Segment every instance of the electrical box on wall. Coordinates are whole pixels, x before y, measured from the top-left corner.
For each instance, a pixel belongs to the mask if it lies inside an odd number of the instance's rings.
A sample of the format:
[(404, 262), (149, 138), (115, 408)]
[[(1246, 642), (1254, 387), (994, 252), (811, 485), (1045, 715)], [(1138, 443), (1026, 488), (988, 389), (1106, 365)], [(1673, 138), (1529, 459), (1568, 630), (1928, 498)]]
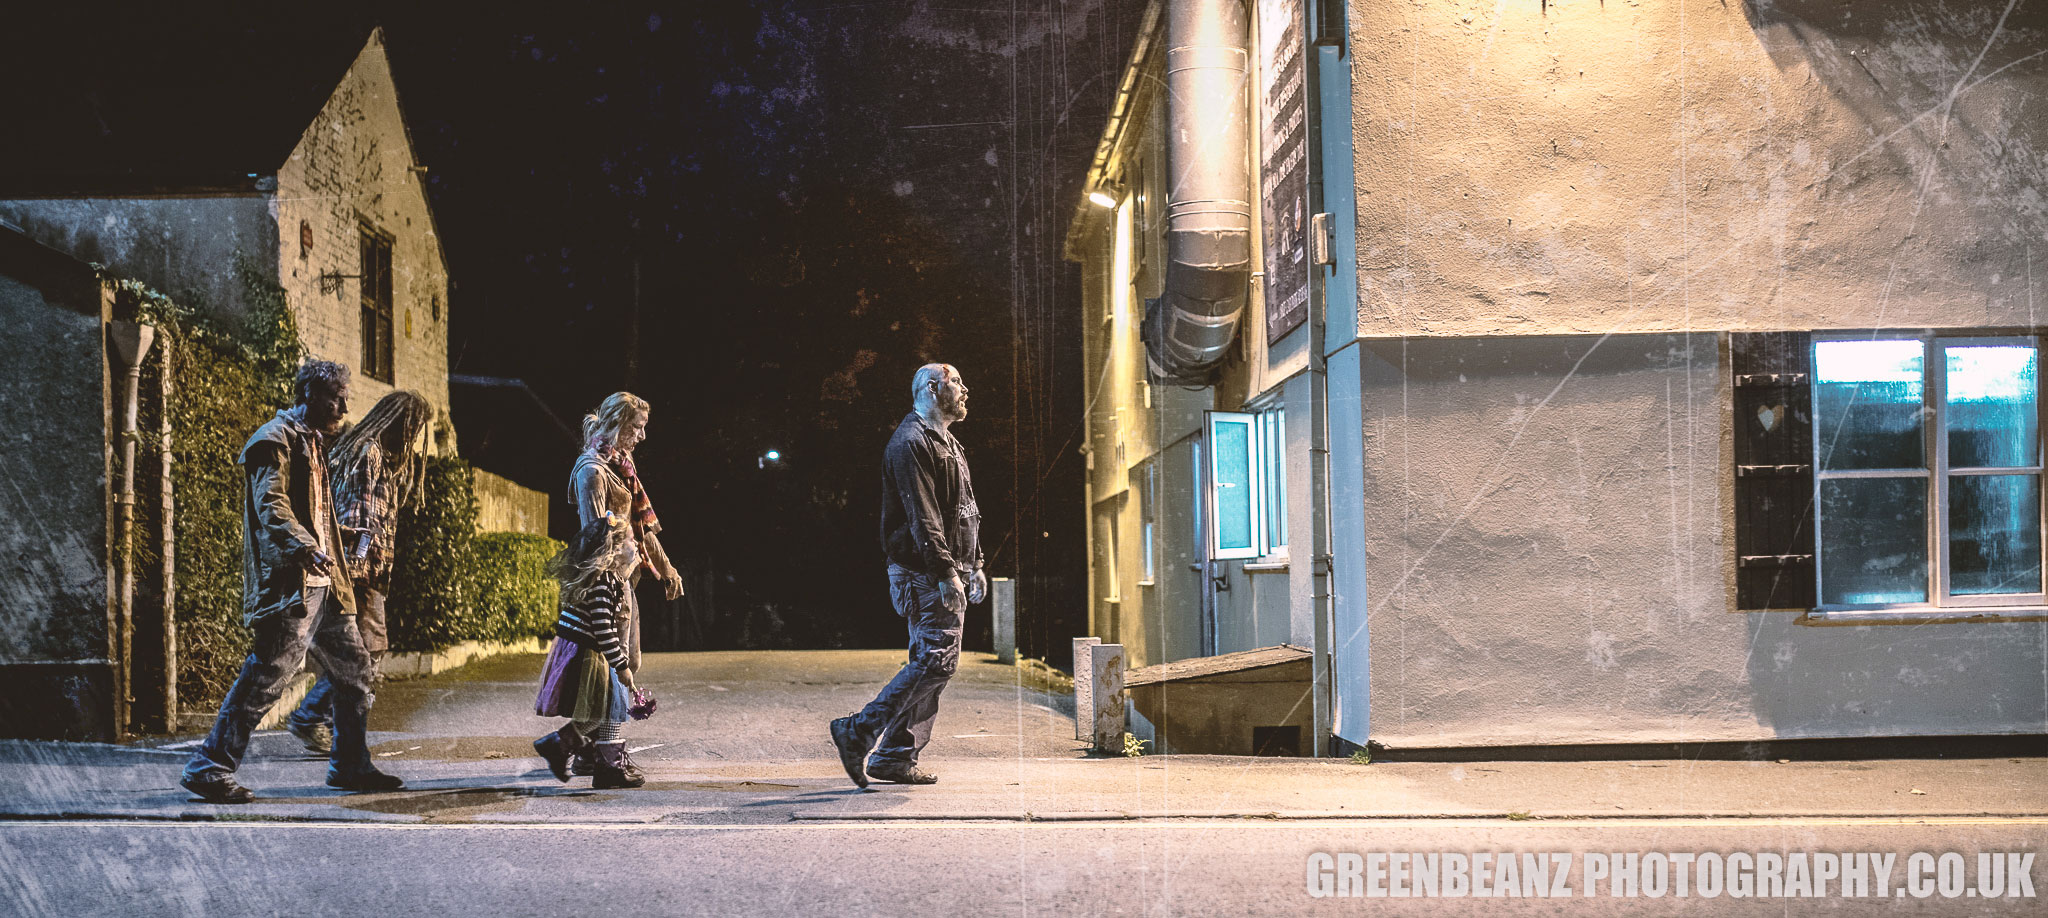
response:
[(1335, 265), (1333, 220), (1331, 213), (1317, 213), (1311, 216), (1311, 231), (1309, 235), (1310, 259), (1312, 264), (1319, 266), (1331, 266)]

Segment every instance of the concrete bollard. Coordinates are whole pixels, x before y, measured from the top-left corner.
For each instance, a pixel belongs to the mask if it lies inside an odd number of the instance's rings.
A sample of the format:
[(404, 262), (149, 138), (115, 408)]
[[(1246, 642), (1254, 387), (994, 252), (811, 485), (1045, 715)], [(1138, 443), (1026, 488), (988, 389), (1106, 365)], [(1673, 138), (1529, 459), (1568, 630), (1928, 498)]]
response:
[(1016, 599), (1015, 581), (1009, 578), (991, 578), (990, 589), (992, 599), (994, 652), (999, 664), (1013, 665), (1017, 662), (1016, 645)]
[(1072, 638), (1072, 671), (1074, 675), (1075, 715), (1075, 740), (1089, 739), (1094, 714), (1094, 706), (1092, 702), (1092, 683), (1089, 678), (1088, 647), (1100, 644), (1100, 639), (1095, 637)]
[(1099, 751), (1118, 754), (1123, 753), (1127, 705), (1124, 684), (1125, 659), (1123, 646), (1119, 644), (1095, 644), (1087, 647), (1090, 662), (1089, 675), (1094, 712), (1091, 735), (1093, 748)]

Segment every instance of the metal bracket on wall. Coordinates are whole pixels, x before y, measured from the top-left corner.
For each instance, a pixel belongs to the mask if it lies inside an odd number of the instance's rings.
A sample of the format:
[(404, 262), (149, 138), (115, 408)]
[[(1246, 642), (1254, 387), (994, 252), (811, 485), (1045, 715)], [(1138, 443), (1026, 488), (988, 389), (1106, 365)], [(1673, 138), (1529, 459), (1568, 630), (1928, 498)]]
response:
[(1814, 556), (1810, 554), (1790, 554), (1786, 555), (1765, 555), (1743, 556), (1739, 557), (1739, 567), (1786, 567), (1813, 564)]
[(1773, 373), (1771, 374), (1742, 374), (1734, 376), (1734, 383), (1737, 387), (1758, 386), (1798, 386), (1807, 384), (1807, 373)]
[(320, 274), (318, 279), (319, 287), (323, 294), (333, 294), (338, 293), (342, 285), (342, 281), (353, 279), (361, 280), (362, 275), (344, 275), (332, 272)]
[(1812, 466), (1805, 464), (1782, 464), (1780, 465), (1745, 465), (1737, 466), (1737, 477), (1789, 477), (1805, 475), (1811, 472)]

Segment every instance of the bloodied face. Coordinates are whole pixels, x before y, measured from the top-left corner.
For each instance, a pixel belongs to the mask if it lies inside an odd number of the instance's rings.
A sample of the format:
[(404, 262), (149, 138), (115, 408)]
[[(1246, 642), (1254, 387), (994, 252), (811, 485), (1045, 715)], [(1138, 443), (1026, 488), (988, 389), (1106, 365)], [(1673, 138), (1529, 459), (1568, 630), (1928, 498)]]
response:
[(348, 411), (349, 383), (344, 380), (316, 380), (308, 385), (304, 419), (307, 425), (323, 434), (330, 435), (338, 431)]
[(950, 422), (964, 419), (967, 415), (968, 388), (957, 370), (949, 366), (946, 370), (944, 378), (934, 389), (935, 404), (940, 414)]

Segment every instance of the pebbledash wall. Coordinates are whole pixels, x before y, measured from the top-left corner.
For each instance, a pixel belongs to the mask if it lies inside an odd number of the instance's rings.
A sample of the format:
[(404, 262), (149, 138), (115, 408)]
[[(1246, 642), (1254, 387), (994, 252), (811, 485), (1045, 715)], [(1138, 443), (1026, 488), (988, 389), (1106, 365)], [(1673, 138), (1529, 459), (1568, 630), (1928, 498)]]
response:
[[(415, 157), (380, 30), (375, 31), (278, 172), (274, 202), (279, 276), (310, 352), (357, 367), (351, 406), (360, 414), (395, 387), (418, 390), (435, 405), (439, 419), (447, 420), (448, 268), (423, 185), (425, 173)], [(393, 382), (381, 382), (362, 372), (361, 239), (366, 227), (392, 240)], [(440, 451), (453, 454), (453, 442), (440, 442)]]
[(1340, 700), (1339, 735), (1404, 747), (2048, 732), (2048, 625), (2040, 621), (1814, 627), (1794, 611), (1737, 611), (1730, 333), (1767, 330), (1986, 329), (2038, 334), (2048, 282), (2048, 56), (2042, 12), (1990, 4), (1924, 9), (1874, 2), (1418, 4), (1355, 0), (1348, 6), (1358, 226), (1357, 370), (1364, 480), (1333, 483), (1337, 499), (1363, 500), (1365, 596), (1339, 599), (1336, 626), (1338, 674), (1368, 672), (1370, 708)]

